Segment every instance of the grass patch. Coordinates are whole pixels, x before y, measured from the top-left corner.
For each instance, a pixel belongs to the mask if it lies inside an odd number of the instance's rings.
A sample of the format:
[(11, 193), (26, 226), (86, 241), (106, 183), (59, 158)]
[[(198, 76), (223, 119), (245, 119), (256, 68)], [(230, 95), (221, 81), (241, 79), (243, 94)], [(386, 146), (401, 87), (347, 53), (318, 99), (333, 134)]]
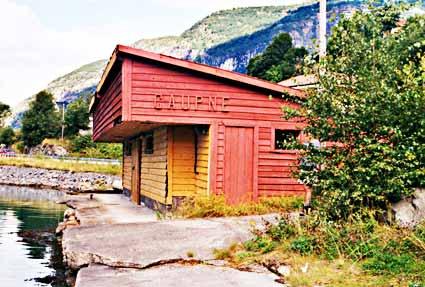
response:
[(279, 265), (289, 266), (291, 271), (283, 280), (293, 286), (398, 286), (421, 287), (425, 286), (425, 223), (416, 227), (414, 230), (381, 224), (372, 219), (355, 219), (341, 223), (324, 221), (313, 216), (298, 220), (283, 218), (276, 224), (269, 224), (265, 231), (254, 230), (255, 237), (243, 244), (219, 251), (224, 258), (237, 267), (246, 267), (254, 263), (273, 267), (275, 271)]
[(175, 211), (175, 215), (187, 218), (201, 218), (212, 217), (235, 216), (255, 215), (271, 213), (279, 213), (292, 211), (301, 207), (303, 203), (303, 199), (299, 197), (278, 197), (260, 198), (258, 202), (245, 203), (237, 205), (228, 205), (225, 200), (224, 196), (198, 196), (191, 198), (187, 198), (179, 208)]
[(58, 160), (49, 158), (38, 157), (36, 158), (0, 158), (0, 165), (4, 165), (22, 167), (28, 167), (49, 169), (79, 172), (92, 172), (104, 174), (117, 175), (121, 175), (121, 165), (103, 164), (97, 164), (81, 162), (71, 162), (62, 160)]

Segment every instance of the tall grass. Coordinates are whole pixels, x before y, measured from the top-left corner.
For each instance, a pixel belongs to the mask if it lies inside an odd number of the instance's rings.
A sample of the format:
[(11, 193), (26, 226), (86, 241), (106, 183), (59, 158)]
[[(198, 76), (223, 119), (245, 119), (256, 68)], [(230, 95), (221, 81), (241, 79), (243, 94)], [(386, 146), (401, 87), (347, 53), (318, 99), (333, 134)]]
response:
[(224, 196), (195, 196), (197, 197), (187, 198), (180, 207), (178, 207), (175, 213), (178, 216), (189, 218), (221, 217), (226, 216), (239, 216), (286, 212), (292, 211), (301, 207), (303, 202), (303, 198), (294, 196), (288, 197), (275, 197), (261, 198), (256, 202), (243, 203), (236, 205), (228, 205), (225, 200)]
[(58, 170), (70, 171), (77, 172), (91, 172), (114, 175), (118, 175), (121, 174), (121, 165), (103, 164), (98, 164), (82, 162), (75, 161), (75, 162), (40, 157), (40, 158), (12, 158), (0, 158), (0, 166), (4, 165), (22, 167), (28, 167), (49, 169)]

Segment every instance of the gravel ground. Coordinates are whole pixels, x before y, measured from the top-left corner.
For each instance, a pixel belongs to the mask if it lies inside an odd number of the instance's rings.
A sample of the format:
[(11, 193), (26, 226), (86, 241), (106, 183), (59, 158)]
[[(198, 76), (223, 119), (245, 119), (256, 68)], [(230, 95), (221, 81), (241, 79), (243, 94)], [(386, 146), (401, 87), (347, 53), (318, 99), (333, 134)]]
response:
[(36, 168), (29, 168), (10, 166), (0, 166), (0, 184), (7, 185), (37, 187), (41, 187), (67, 191), (83, 192), (98, 191), (112, 190), (112, 184), (114, 180), (121, 180), (116, 176), (84, 172), (79, 173), (75, 172), (55, 170), (51, 170)]

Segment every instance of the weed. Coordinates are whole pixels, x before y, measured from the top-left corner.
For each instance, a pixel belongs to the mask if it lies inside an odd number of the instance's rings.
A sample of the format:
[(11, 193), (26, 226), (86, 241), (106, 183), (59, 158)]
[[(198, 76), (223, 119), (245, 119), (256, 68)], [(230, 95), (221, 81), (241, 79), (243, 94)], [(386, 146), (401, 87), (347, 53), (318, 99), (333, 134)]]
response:
[(215, 249), (213, 250), (214, 258), (218, 260), (223, 260), (227, 259), (231, 257), (231, 253), (229, 249)]
[(195, 253), (192, 251), (188, 251), (186, 255), (187, 255), (188, 258), (192, 258), (195, 257)]
[(258, 202), (243, 203), (236, 205), (228, 205), (225, 200), (224, 196), (198, 196), (191, 198), (187, 198), (180, 207), (176, 210), (175, 214), (182, 217), (189, 218), (221, 217), (224, 216), (240, 216), (256, 214), (262, 214), (282, 212), (289, 212), (302, 205), (303, 199), (299, 197), (278, 197), (260, 198)]
[(309, 236), (302, 235), (292, 241), (290, 247), (293, 251), (297, 251), (298, 252), (302, 255), (308, 255), (313, 253), (315, 246), (315, 240), (313, 237)]
[(270, 238), (258, 236), (257, 237), (244, 243), (244, 247), (249, 251), (257, 252), (266, 253), (270, 252), (274, 250), (277, 244), (272, 240)]

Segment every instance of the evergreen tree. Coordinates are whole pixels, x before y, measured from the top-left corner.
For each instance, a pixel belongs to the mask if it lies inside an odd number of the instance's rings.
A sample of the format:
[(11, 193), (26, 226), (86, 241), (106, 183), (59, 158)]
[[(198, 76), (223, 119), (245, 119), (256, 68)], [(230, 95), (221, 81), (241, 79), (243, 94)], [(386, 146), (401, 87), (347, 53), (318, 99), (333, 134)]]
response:
[(0, 103), (0, 126), (1, 128), (4, 124), (4, 119), (9, 115), (11, 110), (10, 111), (10, 106), (1, 102)]
[(88, 101), (84, 98), (79, 98), (79, 99), (70, 104), (67, 109), (65, 115), (65, 136), (73, 136), (78, 134), (79, 130), (89, 130), (89, 106)]
[(34, 101), (30, 103), (29, 110), (24, 113), (22, 120), (22, 138), (25, 145), (31, 147), (38, 145), (46, 138), (59, 136), (60, 131), (61, 121), (53, 100), (53, 95), (45, 91), (41, 91), (36, 96)]
[(296, 75), (301, 74), (301, 68), (304, 58), (308, 53), (304, 47), (298, 48), (293, 47), (292, 43), (292, 39), (290, 35), (286, 33), (282, 33), (274, 38), (272, 42), (263, 53), (252, 58), (249, 63), (247, 69), (249, 75), (253, 76), (274, 82), (278, 82)]
[(15, 141), (15, 135), (14, 130), (10, 127), (6, 127), (4, 128), (0, 128), (0, 144), (3, 144), (7, 146), (11, 146)]

